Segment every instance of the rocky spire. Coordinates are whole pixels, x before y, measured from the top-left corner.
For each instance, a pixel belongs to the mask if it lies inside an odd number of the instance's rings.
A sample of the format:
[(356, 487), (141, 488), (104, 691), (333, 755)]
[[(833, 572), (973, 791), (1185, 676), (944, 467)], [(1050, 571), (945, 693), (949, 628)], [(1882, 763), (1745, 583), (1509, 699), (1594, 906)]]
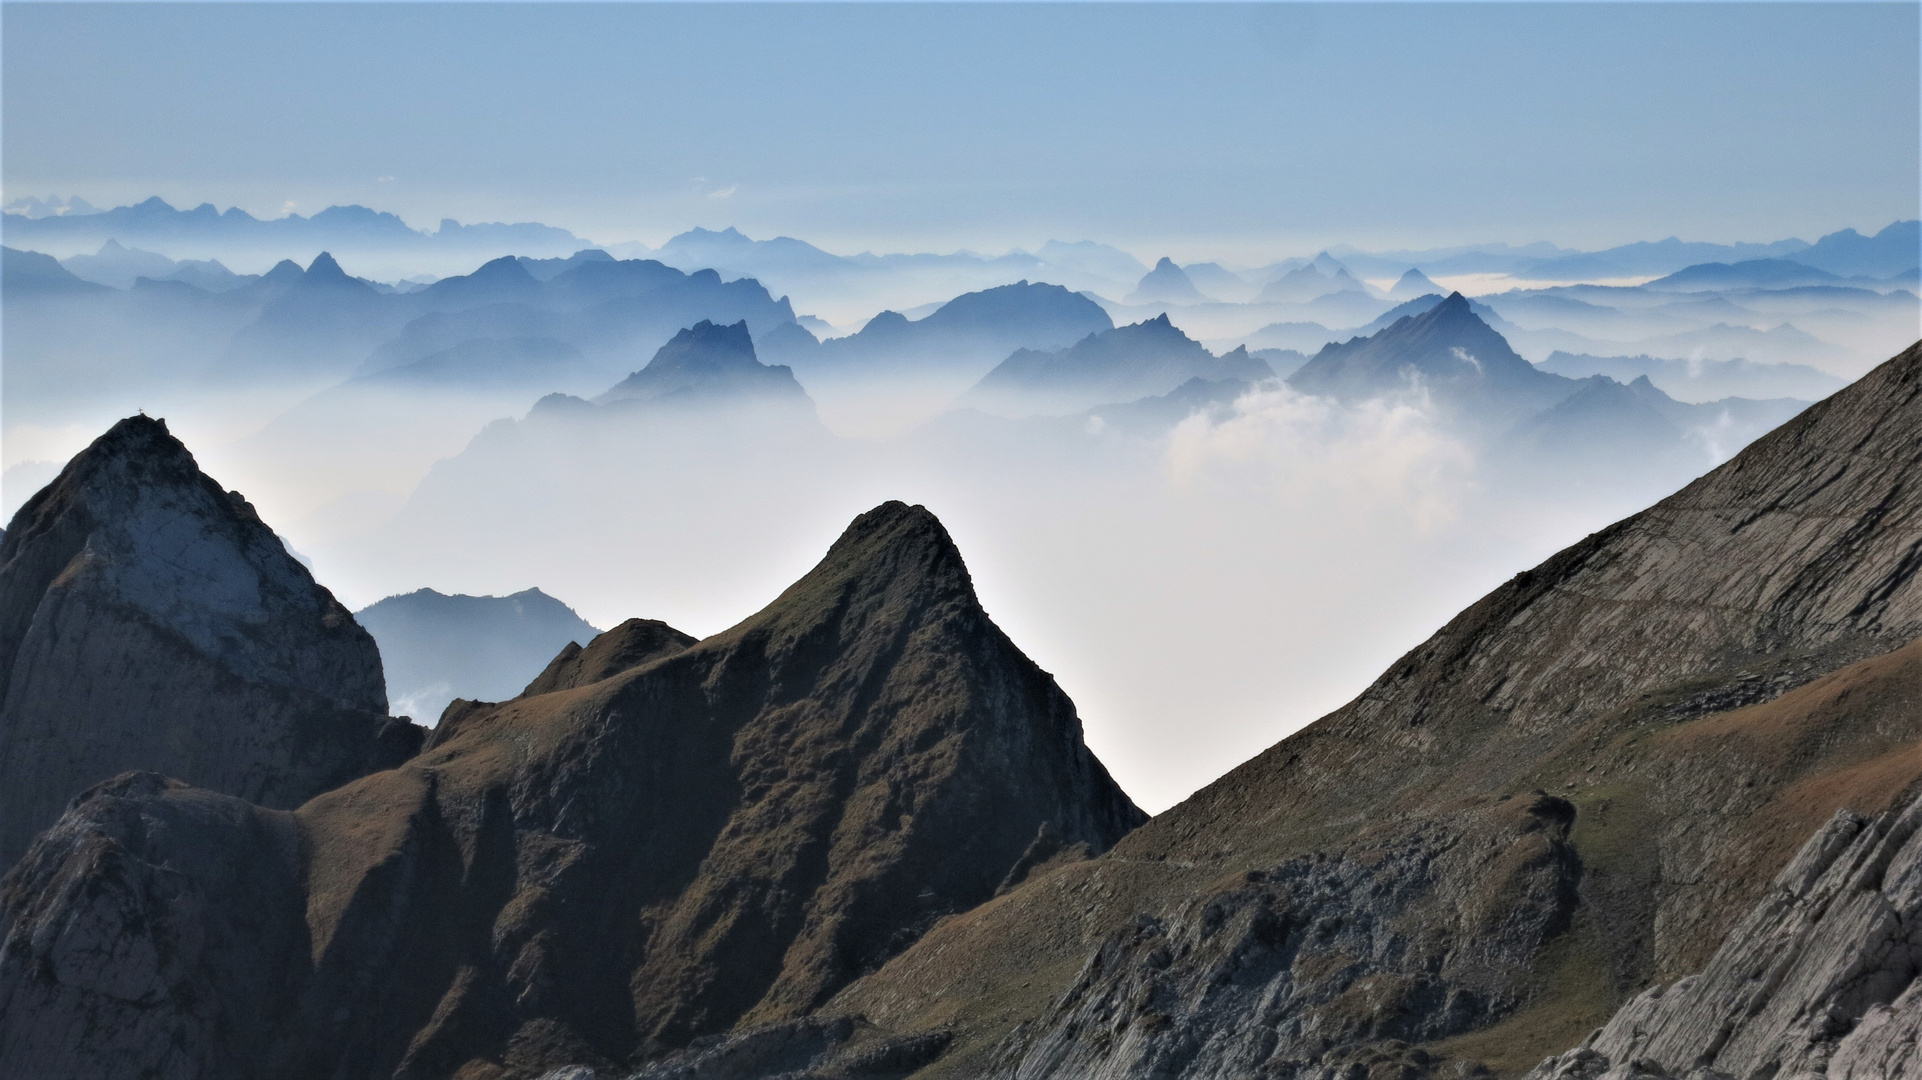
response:
[(21, 507), (0, 545), (0, 865), (9, 864), (79, 791), (127, 769), (151, 769), (272, 806), (291, 806), (372, 769), (397, 763), (419, 745), (419, 730), (388, 719), (379, 656), (373, 641), (326, 589), (317, 584), (238, 493), (221, 491), (161, 421), (141, 415), (121, 421), (73, 459), (55, 480)]

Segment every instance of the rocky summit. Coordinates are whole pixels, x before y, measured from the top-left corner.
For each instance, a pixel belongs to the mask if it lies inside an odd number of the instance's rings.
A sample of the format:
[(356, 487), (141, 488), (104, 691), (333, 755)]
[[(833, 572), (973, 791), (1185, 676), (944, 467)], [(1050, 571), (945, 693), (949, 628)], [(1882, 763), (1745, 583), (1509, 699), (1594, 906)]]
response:
[[(80, 798), (8, 879), (9, 936), (0, 948), (0, 1058), (60, 1075), (111, 1077), (532, 1077), (565, 1063), (617, 1070), (728, 1032), (796, 1022), (950, 917), (1105, 849), (1143, 819), (1084, 745), (1072, 702), (988, 620), (948, 534), (927, 510), (891, 502), (857, 518), (818, 566), (755, 617), (697, 644), (658, 624), (629, 623), (562, 657), (523, 696), (500, 704), (455, 703), (420, 757), (280, 812), (143, 773), (126, 775)], [(938, 1056), (940, 1038), (890, 1049), (897, 1062)]]
[(419, 747), (423, 730), (388, 717), (380, 658), (372, 639), (288, 551), (240, 494), (221, 490), (159, 419), (137, 416), (121, 421), (70, 462), (56, 480), (22, 506), (0, 542), (0, 866), (10, 865), (78, 792), (130, 769), (151, 769), (269, 807), (291, 808), (354, 777), (401, 762)]

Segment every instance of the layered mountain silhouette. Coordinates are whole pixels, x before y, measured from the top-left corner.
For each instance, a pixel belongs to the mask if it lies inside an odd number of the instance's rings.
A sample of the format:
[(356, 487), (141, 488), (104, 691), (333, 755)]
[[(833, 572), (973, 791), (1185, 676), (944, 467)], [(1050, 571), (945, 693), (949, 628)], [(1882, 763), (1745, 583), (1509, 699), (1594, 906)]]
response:
[(356, 248), (389, 251), (470, 250), (509, 246), (544, 254), (558, 248), (570, 253), (585, 245), (568, 231), (534, 223), (465, 225), (445, 218), (434, 233), (411, 229), (398, 216), (355, 205), (330, 207), (307, 218), (293, 213), (277, 219), (257, 219), (236, 207), (223, 211), (204, 203), (191, 209), (177, 209), (156, 196), (139, 203), (96, 212), (34, 217), (9, 212), (4, 218), (8, 238), (27, 243), (58, 245), (80, 243), (96, 245), (109, 241), (204, 248), (216, 245), (253, 248)]
[(534, 588), (505, 596), (445, 595), (429, 588), (389, 597), (355, 613), (356, 621), (372, 635), (379, 647), (394, 712), (432, 722), (454, 698), (498, 700), (515, 694), (548, 665), (559, 649), (592, 641), (599, 632), (564, 603)]
[(815, 373), (833, 376), (887, 375), (930, 371), (961, 374), (972, 379), (1017, 348), (1057, 348), (1114, 325), (1100, 305), (1061, 286), (1023, 281), (956, 297), (922, 319), (910, 320), (897, 312), (883, 311), (868, 321), (858, 333), (809, 345), (797, 336), (784, 337), (779, 351), (769, 351), (770, 358), (792, 365), (805, 377)]
[(239, 494), (220, 490), (160, 421), (140, 416), (121, 421), (79, 455), (15, 516), (0, 547), (0, 864), (11, 864), (76, 793), (132, 768), (156, 769), (268, 807), (290, 807), (364, 773), (397, 764), (420, 746), (421, 729), (387, 717), (381, 661), (373, 640), (288, 551)]
[(1388, 298), (1397, 301), (1405, 301), (1432, 294), (1440, 295), (1443, 290), (1418, 269), (1410, 268), (1396, 282), (1389, 291)]
[(1165, 314), (1136, 324), (1093, 333), (1066, 348), (1049, 351), (1020, 349), (994, 368), (961, 400), (966, 404), (1008, 414), (1064, 414), (1107, 403), (1116, 403), (1165, 394), (1191, 379), (1256, 381), (1274, 376), (1266, 363), (1249, 355), (1244, 346), (1218, 358), (1171, 323)]
[(723, 327), (704, 321), (681, 331), (657, 351), (648, 365), (593, 399), (598, 404), (633, 402), (668, 406), (712, 402), (737, 403), (767, 401), (806, 406), (811, 403), (788, 367), (761, 364), (745, 320)]
[(1323, 251), (1314, 261), (1291, 270), (1268, 282), (1258, 296), (1259, 301), (1279, 303), (1303, 303), (1336, 293), (1355, 293), (1367, 296), (1366, 286), (1343, 265)]
[(1148, 274), (1142, 277), (1133, 292), (1124, 299), (1128, 304), (1199, 303), (1207, 299), (1197, 288), (1186, 272), (1169, 258), (1162, 257)]
[[(0, 955), (0, 1059), (69, 1075), (280, 1075), (531, 1076), (569, 1060), (613, 1068), (720, 1032), (803, 1016), (947, 918), (1058, 865), (1102, 851), (1142, 819), (1083, 744), (1072, 704), (985, 616), (954, 544), (928, 511), (891, 502), (857, 518), (822, 562), (761, 613), (702, 643), (633, 623), (564, 656), (523, 696), (501, 704), (456, 703), (417, 762), (366, 778), (285, 814), (141, 772), (123, 776), (79, 801), (8, 879), (9, 935)], [(908, 1065), (941, 1049), (927, 1039), (891, 1050)], [(126, 966), (129, 949), (155, 961)]]
[(1290, 385), (1303, 392), (1350, 402), (1407, 393), (1425, 394), (1464, 422), (1492, 430), (1505, 428), (1566, 398), (1574, 389), (1571, 381), (1536, 368), (1514, 352), (1505, 339), (1473, 312), (1469, 301), (1456, 292), (1423, 313), (1403, 317), (1372, 336), (1326, 346), (1287, 379)]
[(79, 278), (50, 256), (35, 252), (7, 248), (0, 248), (0, 272), (5, 275), (0, 281), (0, 289), (13, 296), (72, 295), (92, 295), (104, 293), (108, 287)]

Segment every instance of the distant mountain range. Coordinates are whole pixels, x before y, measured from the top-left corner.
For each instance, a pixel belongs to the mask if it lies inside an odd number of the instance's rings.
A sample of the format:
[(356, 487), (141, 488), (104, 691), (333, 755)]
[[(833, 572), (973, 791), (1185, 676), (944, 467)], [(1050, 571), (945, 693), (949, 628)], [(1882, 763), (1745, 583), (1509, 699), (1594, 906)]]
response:
[(763, 365), (758, 359), (746, 321), (720, 326), (705, 320), (683, 330), (656, 352), (649, 364), (593, 399), (596, 404), (629, 402), (672, 405), (724, 400), (730, 402), (763, 401), (812, 406), (788, 367)]
[(1575, 379), (1601, 374), (1624, 384), (1644, 377), (1669, 395), (1684, 401), (1703, 402), (1731, 396), (1796, 398), (1808, 401), (1820, 400), (1846, 385), (1845, 381), (1806, 365), (1756, 363), (1744, 359), (1694, 361), (1656, 358), (1645, 355), (1605, 357), (1557, 352), (1539, 364), (1540, 369)]
[[(566, 230), (536, 223), (465, 224), (446, 218), (433, 231), (413, 229), (395, 215), (356, 205), (330, 207), (311, 216), (258, 219), (234, 207), (222, 212), (209, 203), (183, 211), (156, 197), (134, 205), (99, 211), (83, 201), (18, 200), (3, 216), (6, 245), (71, 255), (94, 251), (107, 241), (205, 257), (221, 249), (405, 253), (513, 253), (537, 258), (565, 257), (592, 245)], [(1378, 253), (1338, 246), (1312, 260), (1286, 260), (1252, 272), (1246, 279), (1264, 286), (1308, 264), (1330, 277), (1335, 262), (1355, 277), (1398, 278), (1414, 267), (1426, 275), (1503, 274), (1539, 281), (1564, 282), (1664, 276), (1698, 264), (1788, 260), (1844, 278), (1886, 279), (1922, 267), (1922, 221), (1896, 221), (1870, 236), (1847, 228), (1810, 241), (1791, 239), (1762, 243), (1717, 244), (1667, 239), (1586, 252), (1540, 243), (1516, 247), (1504, 243)], [(791, 236), (755, 241), (731, 227), (719, 231), (697, 228), (676, 235), (656, 250), (634, 242), (612, 246), (625, 257), (649, 256), (686, 271), (707, 269), (769, 281), (785, 290), (804, 280), (946, 273), (1051, 279), (1078, 289), (1134, 286), (1149, 270), (1131, 255), (1100, 243), (1048, 241), (1032, 252), (1017, 250), (993, 257), (972, 253), (835, 255)], [(1232, 281), (1193, 282), (1202, 292), (1221, 291), (1221, 299), (1240, 300)]]
[(1489, 448), (1506, 470), (1551, 477), (1592, 476), (1617, 478), (1650, 469), (1685, 477), (1707, 456), (1719, 458), (1788, 419), (1808, 404), (1802, 400), (1756, 401), (1734, 396), (1695, 405), (1674, 400), (1638, 371), (1623, 382), (1611, 377), (1622, 369), (1575, 378), (1527, 362), (1476, 312), (1472, 303), (1456, 292), (1441, 302), (1403, 316), (1372, 335), (1328, 345), (1286, 379), (1289, 386), (1301, 392), (1347, 401), (1398, 400), (1434, 407), (1457, 430)]
[(355, 205), (329, 207), (307, 218), (294, 213), (278, 219), (259, 219), (236, 207), (221, 211), (208, 202), (183, 211), (155, 196), (137, 204), (100, 211), (35, 217), (8, 211), (1, 226), (8, 246), (92, 249), (110, 240), (133, 247), (143, 244), (196, 250), (217, 247), (256, 249), (352, 248), (402, 252), (438, 249), (459, 252), (512, 248), (531, 255), (568, 254), (590, 245), (563, 229), (535, 223), (464, 224), (445, 218), (432, 233), (407, 226), (398, 216)]

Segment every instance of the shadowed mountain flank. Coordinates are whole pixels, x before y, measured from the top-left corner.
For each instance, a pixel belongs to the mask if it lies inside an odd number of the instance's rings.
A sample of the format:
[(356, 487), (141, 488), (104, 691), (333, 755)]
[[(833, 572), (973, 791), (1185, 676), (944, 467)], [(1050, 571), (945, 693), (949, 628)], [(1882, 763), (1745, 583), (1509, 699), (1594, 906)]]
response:
[(373, 640), (287, 550), (238, 493), (221, 491), (159, 420), (138, 416), (121, 421), (70, 462), (55, 481), (24, 504), (0, 542), (0, 863), (10, 865), (78, 792), (131, 768), (155, 769), (269, 806), (288, 807), (372, 770), (396, 765), (420, 745), (421, 730), (387, 717), (381, 662)]
[[(216, 1075), (236, 1039), (219, 1033), (233, 1015), (274, 1076), (529, 1077), (570, 1061), (612, 1068), (736, 1026), (795, 1019), (905, 948), (941, 918), (972, 908), (1038, 870), (1102, 851), (1143, 818), (1087, 749), (1071, 702), (986, 616), (948, 534), (927, 510), (891, 502), (857, 518), (818, 566), (756, 616), (698, 644), (659, 624), (633, 621), (558, 659), (522, 697), (501, 704), (456, 703), (421, 756), (280, 815), (143, 777), (126, 777), (78, 802), (10, 880), (11, 933), (0, 955), (0, 1048), (35, 1046), (38, 1033), (118, 1024), (113, 1063), (95, 1076)], [(246, 843), (275, 855), (259, 890), (228, 882), (225, 868)], [(128, 916), (160, 888), (205, 899), (137, 927)], [(98, 943), (165, 954), (167, 962), (124, 970)], [(257, 924), (264, 947), (239, 959), (221, 946)], [(195, 955), (171, 949), (189, 934), (215, 944)], [(129, 1028), (127, 1001), (151, 1002)], [(192, 830), (159, 826), (191, 812)]]

